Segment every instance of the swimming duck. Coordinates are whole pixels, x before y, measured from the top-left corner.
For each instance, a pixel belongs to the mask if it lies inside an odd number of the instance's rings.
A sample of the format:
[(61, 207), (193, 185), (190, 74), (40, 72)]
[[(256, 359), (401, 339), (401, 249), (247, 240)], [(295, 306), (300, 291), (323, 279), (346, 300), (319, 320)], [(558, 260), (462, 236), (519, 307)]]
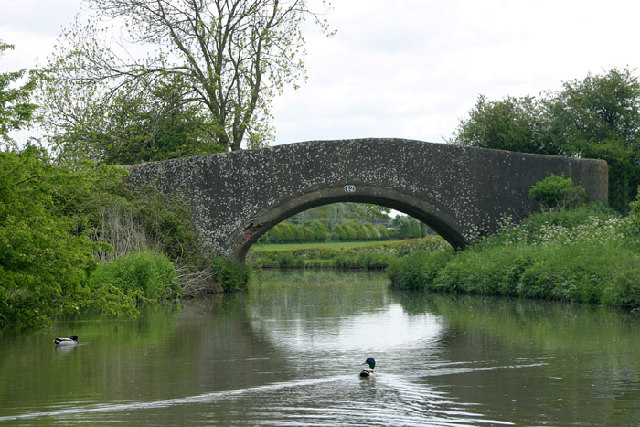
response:
[(79, 336), (73, 335), (68, 338), (64, 337), (58, 337), (54, 339), (54, 343), (59, 346), (75, 345), (79, 344), (78, 337)]
[(368, 377), (374, 373), (375, 363), (376, 365), (375, 359), (371, 357), (370, 357), (366, 359), (366, 361), (361, 365), (368, 365), (370, 369), (364, 369), (360, 372), (359, 376), (364, 378)]

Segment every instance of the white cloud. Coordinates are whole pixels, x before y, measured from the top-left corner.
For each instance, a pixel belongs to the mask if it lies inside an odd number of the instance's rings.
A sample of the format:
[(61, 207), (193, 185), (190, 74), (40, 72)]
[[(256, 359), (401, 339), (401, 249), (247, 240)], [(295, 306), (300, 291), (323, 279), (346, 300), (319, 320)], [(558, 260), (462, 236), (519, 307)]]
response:
[(276, 102), (275, 116), (279, 142), (346, 136), (397, 136), (438, 141), (452, 133), (458, 122), (473, 105), (479, 93), (491, 97), (537, 95), (542, 91), (560, 89), (562, 80), (581, 79), (589, 72), (597, 73), (612, 67), (637, 67), (639, 61), (634, 54), (638, 31), (635, 23), (640, 7), (633, 2), (615, 1), (606, 3), (578, 1), (407, 1), (391, 2), (376, 1), (337, 3), (332, 20), (339, 33), (333, 41), (314, 39), (309, 46), (310, 83), (301, 92), (287, 94)]
[[(396, 0), (334, 0), (334, 10), (328, 17), (330, 24), (339, 31), (334, 38), (326, 39), (313, 30), (307, 36), (307, 65), (309, 80), (299, 91), (288, 90), (273, 103), (278, 144), (315, 139), (335, 139), (375, 136), (412, 138), (438, 142), (451, 135), (460, 119), (466, 116), (479, 94), (485, 94), (491, 99), (513, 96), (536, 95), (542, 91), (560, 89), (562, 80), (583, 79), (589, 72), (598, 73), (613, 67), (640, 68), (640, 58), (635, 45), (640, 35), (636, 21), (640, 13), (640, 3), (623, 0), (596, 1), (592, 0)], [(0, 39), (16, 45), (16, 50), (0, 58), (0, 70), (33, 67), (37, 57), (42, 64), (49, 54), (61, 27), (69, 24), (80, 8), (81, 0), (0, 0)]]
[(0, 40), (6, 43), (15, 45), (15, 51), (5, 51), (4, 57), (0, 58), (0, 70), (12, 70), (24, 68), (32, 68), (39, 64), (44, 64), (51, 52), (62, 27), (68, 25), (76, 14), (80, 11), (80, 0), (0, 0)]

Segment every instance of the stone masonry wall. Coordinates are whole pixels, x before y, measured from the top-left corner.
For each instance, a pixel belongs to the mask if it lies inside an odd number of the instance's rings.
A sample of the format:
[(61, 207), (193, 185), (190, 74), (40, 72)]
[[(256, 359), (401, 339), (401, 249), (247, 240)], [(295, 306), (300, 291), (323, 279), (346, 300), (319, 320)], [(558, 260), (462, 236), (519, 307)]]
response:
[(181, 192), (191, 201), (196, 223), (208, 249), (242, 261), (247, 250), (264, 232), (282, 220), (308, 207), (340, 201), (352, 201), (377, 203), (406, 212), (430, 225), (454, 245), (460, 247), (477, 234), (494, 232), (501, 218), (507, 214), (516, 220), (522, 219), (538, 206), (527, 197), (530, 187), (551, 173), (568, 177), (586, 189), (590, 199), (606, 202), (608, 186), (606, 161), (535, 155), (396, 139), (360, 139), (353, 140), (304, 142), (261, 149), (186, 158), (130, 166), (130, 181), (136, 185), (154, 183), (162, 192)]

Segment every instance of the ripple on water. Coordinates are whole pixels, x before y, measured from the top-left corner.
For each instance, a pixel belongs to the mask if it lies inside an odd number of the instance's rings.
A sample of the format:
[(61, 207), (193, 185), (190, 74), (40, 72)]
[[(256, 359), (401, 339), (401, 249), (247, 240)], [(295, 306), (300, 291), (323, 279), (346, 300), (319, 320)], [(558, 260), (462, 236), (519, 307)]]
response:
[(77, 401), (74, 406), (11, 416), (1, 417), (0, 421), (25, 421), (45, 418), (80, 421), (99, 420), (104, 421), (130, 420), (142, 411), (144, 419), (162, 418), (168, 408), (186, 406), (192, 419), (197, 414), (201, 420), (212, 419), (229, 410), (229, 406), (248, 409), (234, 413), (234, 421), (265, 425), (294, 425), (298, 424), (331, 425), (338, 423), (344, 425), (450, 425), (476, 425), (480, 423), (499, 424), (497, 420), (487, 420), (482, 414), (473, 411), (473, 404), (452, 401), (444, 392), (432, 389), (426, 385), (410, 381), (402, 376), (383, 373), (367, 380), (361, 380), (354, 374), (283, 382), (242, 389), (206, 393), (174, 399), (146, 401), (116, 402), (97, 405), (87, 405)]

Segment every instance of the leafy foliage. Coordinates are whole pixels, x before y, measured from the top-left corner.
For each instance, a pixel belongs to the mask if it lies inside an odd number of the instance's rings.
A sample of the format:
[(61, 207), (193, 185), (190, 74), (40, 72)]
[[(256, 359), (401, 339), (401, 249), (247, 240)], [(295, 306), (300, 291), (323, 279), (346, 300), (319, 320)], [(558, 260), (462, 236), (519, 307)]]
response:
[(383, 240), (389, 238), (389, 232), (386, 226), (382, 225), (374, 225), (368, 222), (365, 222), (354, 219), (350, 219), (335, 225), (331, 233), (331, 239), (334, 240), (344, 241), (365, 240)]
[(637, 231), (640, 232), (640, 185), (638, 188), (638, 192), (635, 200), (631, 204), (631, 216), (633, 221), (637, 228)]
[[(188, 156), (218, 153), (225, 150), (213, 139), (208, 118), (196, 106), (185, 104), (182, 98), (185, 83), (177, 78), (166, 78), (147, 83), (137, 90), (123, 88), (111, 94), (108, 101), (98, 100), (98, 95), (91, 93), (80, 94), (79, 91), (91, 92), (91, 87), (76, 88), (72, 86), (64, 86), (57, 80), (45, 79), (42, 84), (46, 94), (43, 100), (47, 106), (43, 118), (48, 126), (56, 133), (48, 137), (56, 149), (59, 160), (72, 163), (81, 159), (90, 158), (108, 164), (132, 164)], [(82, 107), (78, 106), (78, 97), (82, 97)]]
[(0, 151), (0, 327), (11, 325), (29, 326), (45, 323), (53, 317), (87, 308), (93, 308), (104, 313), (136, 315), (138, 303), (164, 298), (176, 293), (177, 274), (173, 262), (213, 271), (214, 279), (233, 280), (227, 287), (239, 287), (237, 277), (215, 270), (219, 265), (203, 255), (188, 207), (175, 198), (163, 195), (149, 188), (135, 194), (124, 185), (125, 169), (88, 162), (78, 163), (74, 169), (54, 164), (44, 149), (29, 146), (21, 152)]
[(109, 262), (101, 263), (91, 275), (89, 283), (92, 288), (99, 288), (105, 285), (112, 285), (127, 294), (138, 295), (152, 301), (164, 299), (177, 291), (175, 280), (176, 276), (176, 271), (175, 267), (166, 255), (148, 251), (144, 251), (123, 255)]
[[(398, 216), (390, 221), (390, 228), (382, 224), (375, 224), (362, 220), (352, 218), (339, 221), (335, 219), (305, 221), (301, 225), (290, 221), (284, 221), (276, 225), (261, 238), (261, 242), (270, 243), (301, 242), (324, 241), (330, 240), (337, 241), (358, 241), (419, 238), (427, 235), (427, 226), (416, 219), (406, 216)], [(334, 225), (330, 230), (330, 224), (335, 221)]]
[(609, 163), (609, 204), (621, 211), (626, 211), (640, 183), (640, 83), (635, 75), (627, 69), (621, 70), (613, 69), (601, 75), (587, 75), (585, 79), (564, 82), (562, 90), (556, 93), (547, 93), (538, 98), (514, 98), (508, 97), (501, 101), (487, 101), (484, 96), (480, 96), (468, 119), (461, 121), (450, 142), (468, 146), (509, 150), (541, 154), (554, 154), (603, 159)]
[(635, 193), (640, 180), (640, 83), (637, 77), (628, 70), (619, 70), (613, 69), (603, 75), (589, 75), (581, 81), (571, 81), (563, 83), (563, 90), (548, 102), (553, 125), (551, 129), (552, 136), (568, 153), (593, 158), (600, 158), (606, 160), (610, 166), (609, 188), (609, 204), (620, 210), (626, 210)]
[(213, 254), (210, 258), (210, 264), (214, 273), (214, 281), (222, 286), (225, 292), (237, 291), (242, 290), (249, 279), (250, 270), (243, 265), (240, 265), (220, 256)]
[(324, 205), (306, 210), (291, 217), (291, 219), (297, 222), (303, 222), (306, 220), (321, 220), (326, 222), (332, 229), (336, 222), (341, 222), (347, 219), (390, 219), (389, 215), (390, 209), (379, 205), (362, 203), (343, 202)]
[(587, 201), (587, 197), (586, 190), (581, 186), (574, 186), (570, 178), (564, 178), (551, 174), (550, 176), (540, 181), (529, 190), (529, 197), (541, 203), (544, 208), (556, 208), (565, 209), (578, 207)]
[[(77, 179), (73, 179), (73, 174), (69, 170), (51, 164), (43, 150), (31, 146), (20, 153), (0, 152), (0, 244), (0, 326), (13, 323), (32, 324), (40, 323), (49, 316), (67, 312), (76, 306), (72, 296), (82, 288), (91, 272), (96, 266), (92, 253), (99, 249), (99, 245), (91, 241), (86, 235), (76, 234), (73, 216), (61, 216), (57, 213), (66, 208), (59, 203), (67, 201), (58, 190), (67, 186), (77, 192), (90, 192), (89, 186)], [(78, 185), (69, 187), (71, 182)]]
[(548, 120), (545, 116), (544, 107), (541, 102), (532, 97), (515, 98), (509, 97), (499, 101), (488, 101), (484, 95), (480, 95), (477, 100), (466, 121), (461, 121), (454, 135), (449, 142), (462, 145), (494, 149), (543, 154), (560, 154), (561, 149), (553, 144), (547, 132)]
[[(8, 134), (12, 131), (18, 130), (26, 126), (30, 121), (37, 106), (31, 102), (30, 97), (36, 86), (35, 80), (31, 74), (24, 84), (16, 86), (16, 82), (20, 81), (25, 76), (26, 70), (21, 70), (17, 71), (0, 73), (0, 141), (7, 145), (11, 140)], [(0, 40), (0, 57), (6, 49), (14, 49), (14, 45), (6, 44)]]
[(428, 229), (426, 225), (417, 219), (404, 215), (398, 215), (390, 222), (390, 237), (404, 239), (425, 237), (428, 233)]

